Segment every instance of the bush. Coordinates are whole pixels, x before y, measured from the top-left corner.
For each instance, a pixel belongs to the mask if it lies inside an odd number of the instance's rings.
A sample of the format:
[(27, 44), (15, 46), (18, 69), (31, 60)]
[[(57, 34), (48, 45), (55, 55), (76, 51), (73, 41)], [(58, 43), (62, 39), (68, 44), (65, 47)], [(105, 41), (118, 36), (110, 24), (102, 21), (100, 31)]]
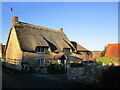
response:
[(69, 67), (82, 67), (83, 66), (82, 63), (71, 63), (70, 62)]
[[(69, 64), (69, 67), (82, 67), (85, 66), (86, 64), (90, 64), (90, 63), (97, 63), (96, 61), (82, 61), (81, 63), (71, 63)], [(98, 64), (99, 64), (99, 63)]]
[(51, 64), (47, 67), (48, 73), (61, 73), (65, 71), (64, 68), (65, 67), (61, 64)]
[(103, 76), (102, 79), (102, 83), (101, 81), (102, 87), (112, 88), (110, 87), (115, 88), (120, 88), (120, 84), (119, 86), (120, 82), (120, 66), (115, 66), (117, 67), (111, 67), (108, 69), (103, 71), (102, 76)]
[(100, 56), (103, 56), (101, 57), (105, 56), (106, 51), (107, 47), (106, 45), (103, 51), (102, 51)]

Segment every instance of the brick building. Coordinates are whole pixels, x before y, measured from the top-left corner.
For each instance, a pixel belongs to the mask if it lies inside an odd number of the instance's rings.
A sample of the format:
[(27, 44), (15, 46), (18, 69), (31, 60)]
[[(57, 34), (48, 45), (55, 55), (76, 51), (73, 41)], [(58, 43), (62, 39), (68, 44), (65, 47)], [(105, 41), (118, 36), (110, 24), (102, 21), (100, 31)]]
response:
[(105, 56), (110, 57), (120, 57), (120, 44), (108, 44), (106, 51)]

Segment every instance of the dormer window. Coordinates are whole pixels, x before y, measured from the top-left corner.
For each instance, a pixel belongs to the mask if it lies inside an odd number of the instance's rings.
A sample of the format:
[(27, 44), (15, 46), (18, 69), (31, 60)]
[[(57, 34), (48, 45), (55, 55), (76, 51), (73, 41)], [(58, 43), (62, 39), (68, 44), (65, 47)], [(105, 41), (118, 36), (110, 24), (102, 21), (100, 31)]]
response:
[(37, 46), (35, 52), (38, 53), (46, 53), (48, 48), (49, 47), (43, 47)]
[(65, 53), (69, 53), (70, 52), (70, 48), (63, 48), (63, 52)]

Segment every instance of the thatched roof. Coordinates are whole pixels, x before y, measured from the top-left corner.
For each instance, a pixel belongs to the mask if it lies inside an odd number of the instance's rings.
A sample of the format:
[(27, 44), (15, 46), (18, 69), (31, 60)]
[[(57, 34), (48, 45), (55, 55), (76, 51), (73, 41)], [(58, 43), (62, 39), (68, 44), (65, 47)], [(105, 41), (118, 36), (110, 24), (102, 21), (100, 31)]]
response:
[(15, 23), (14, 26), (15, 29), (17, 34), (18, 40), (20, 44), (21, 50), (26, 51), (35, 51), (36, 46), (44, 46), (48, 47), (50, 46), (51, 51), (56, 51), (54, 50), (61, 51), (62, 51), (64, 47), (65, 48), (70, 48), (74, 50), (75, 50), (74, 46), (72, 44), (64, 33), (65, 32), (60, 31), (47, 28), (39, 26), (29, 24), (21, 22), (17, 23)]
[(79, 44), (77, 42), (77, 51), (88, 51), (88, 50)]
[(73, 44), (77, 51), (88, 51), (88, 50), (79, 44), (74, 41), (71, 41), (72, 45)]
[(93, 55), (93, 57), (100, 57), (102, 51), (92, 51)]

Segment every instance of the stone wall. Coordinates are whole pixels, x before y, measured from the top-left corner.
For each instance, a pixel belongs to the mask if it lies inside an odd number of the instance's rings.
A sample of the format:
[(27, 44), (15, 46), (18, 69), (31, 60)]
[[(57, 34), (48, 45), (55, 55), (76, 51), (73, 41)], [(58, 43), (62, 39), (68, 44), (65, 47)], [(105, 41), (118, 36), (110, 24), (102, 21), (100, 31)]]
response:
[(42, 54), (37, 53), (27, 52), (23, 52), (22, 61), (25, 62), (29, 63), (30, 64), (34, 64), (38, 61), (36, 60), (40, 60), (40, 58), (45, 58), (49, 60), (51, 57), (52, 59), (52, 55), (48, 54), (49, 53), (44, 54), (40, 53)]
[(5, 67), (17, 70), (21, 70), (21, 68), (22, 70), (21, 65), (17, 65), (8, 63), (3, 63), (3, 67), (4, 65)]
[(40, 72), (44, 74), (48, 74), (48, 71), (46, 66), (41, 68), (40, 67)]
[(68, 80), (70, 80), (82, 83), (89, 84), (98, 83), (99, 85), (102, 75), (102, 70), (105, 70), (111, 66), (103, 66), (97, 63), (92, 63), (86, 62), (88, 63), (84, 62), (80, 63), (82, 64), (81, 67), (68, 67), (67, 70), (67, 74)]

